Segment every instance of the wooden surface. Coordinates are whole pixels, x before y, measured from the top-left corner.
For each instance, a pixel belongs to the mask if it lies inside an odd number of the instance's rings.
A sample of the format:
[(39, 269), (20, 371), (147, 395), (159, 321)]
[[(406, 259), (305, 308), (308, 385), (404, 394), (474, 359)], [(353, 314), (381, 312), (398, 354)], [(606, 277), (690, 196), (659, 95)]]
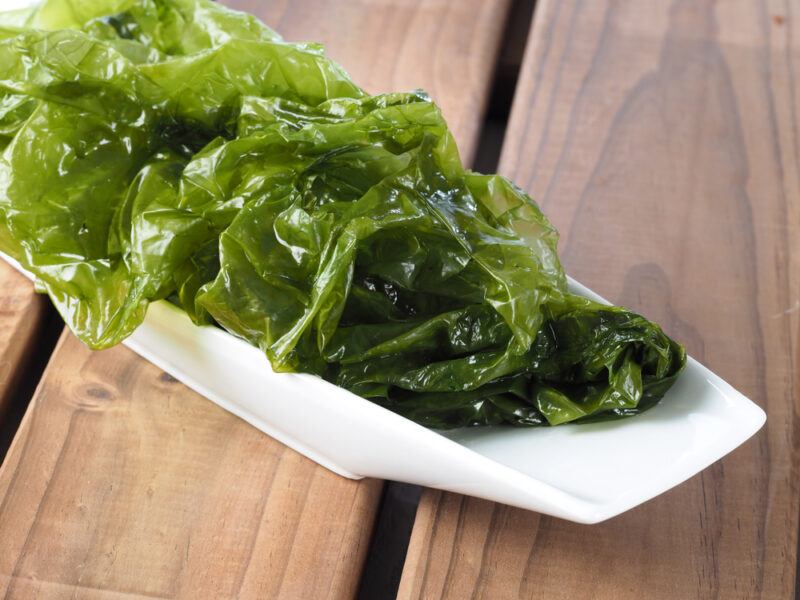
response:
[(46, 310), (46, 300), (34, 293), (32, 284), (2, 261), (0, 261), (0, 422), (3, 418), (15, 393), (21, 377), (25, 376), (27, 364), (36, 348), (36, 337), (40, 333)]
[[(381, 482), (344, 480), (288, 449), (174, 381), (123, 347), (93, 354), (68, 334), (59, 344), (0, 473), (0, 595), (9, 598), (319, 598), (350, 598), (355, 594), (381, 491)], [(451, 11), (444, 2), (405, 3), (402, 7), (377, 0), (336, 2), (336, 10), (318, 2), (296, 0), (291, 3), (249, 3), (287, 38), (330, 41), (331, 51), (375, 92), (415, 86), (431, 89), (456, 121), (452, 124), (465, 156), (472, 156), (508, 2), (465, 1)], [(437, 26), (428, 20), (434, 17), (444, 20)]]
[(494, 70), (510, 0), (406, 0), (401, 2), (388, 0), (350, 0), (346, 1), (314, 0), (299, 1), (225, 0), (227, 5), (257, 14), (287, 40), (308, 40), (323, 43), (328, 54), (342, 65), (356, 82), (372, 94), (424, 88), (440, 106), (456, 138), (465, 163), (470, 164), (474, 155), (475, 143), (486, 107), (487, 95), (475, 91), (487, 89)]
[(794, 595), (800, 482), (797, 430), (800, 304), (800, 87), (800, 9), (792, 2), (681, 0), (669, 2), (540, 0), (502, 157), (501, 170), (537, 197), (562, 234), (562, 251), (568, 272), (599, 293), (661, 322), (694, 355), (767, 410), (767, 427), (731, 455), (670, 492), (603, 525), (583, 526), (453, 494), (426, 492), (419, 508), (399, 598), (789, 599)]
[(350, 597), (357, 583), (382, 485), (376, 480), (357, 482), (333, 475), (222, 410), (218, 410), (173, 379), (122, 346), (99, 354), (89, 351), (71, 335), (65, 333), (0, 476), (0, 596), (15, 598), (105, 597), (210, 598), (329, 598)]

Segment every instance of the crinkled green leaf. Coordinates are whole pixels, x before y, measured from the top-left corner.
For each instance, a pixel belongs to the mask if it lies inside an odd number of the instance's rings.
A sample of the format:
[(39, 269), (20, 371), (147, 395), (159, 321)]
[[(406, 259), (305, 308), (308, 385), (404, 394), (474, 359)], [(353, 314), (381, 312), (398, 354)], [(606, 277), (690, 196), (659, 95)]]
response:
[(0, 249), (22, 261), (79, 337), (95, 349), (119, 343), (143, 321), (149, 302), (166, 298), (182, 307), (196, 323), (215, 323), (263, 350), (276, 370), (312, 372), (427, 426), (440, 428), (507, 423), (530, 426), (626, 417), (655, 405), (684, 366), (685, 352), (653, 323), (625, 309), (600, 305), (569, 293), (557, 252), (557, 234), (532, 199), (505, 178), (466, 171), (441, 113), (422, 91), (368, 96), (314, 44), (288, 44), (254, 18), (205, 0), (47, 0), (39, 9), (0, 16)]

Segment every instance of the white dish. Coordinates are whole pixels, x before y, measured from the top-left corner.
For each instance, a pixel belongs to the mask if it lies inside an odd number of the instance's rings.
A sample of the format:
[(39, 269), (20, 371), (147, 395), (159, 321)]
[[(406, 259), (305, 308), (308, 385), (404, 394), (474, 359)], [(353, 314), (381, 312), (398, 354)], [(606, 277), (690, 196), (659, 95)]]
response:
[[(736, 448), (762, 427), (766, 413), (715, 374), (690, 357), (685, 371), (659, 405), (635, 418), (606, 423), (525, 429), (498, 427), (462, 429), (442, 433), (429, 430), (319, 378), (305, 374), (275, 374), (260, 350), (216, 327), (196, 327), (181, 310), (164, 301), (151, 304), (145, 322), (124, 344), (191, 388), (271, 436), (332, 471), (349, 478), (371, 477), (407, 482), (480, 497), (582, 523), (596, 523), (619, 514), (679, 484)], [(572, 291), (603, 301), (595, 293), (571, 280)], [(16, 262), (0, 254), (21, 271)]]

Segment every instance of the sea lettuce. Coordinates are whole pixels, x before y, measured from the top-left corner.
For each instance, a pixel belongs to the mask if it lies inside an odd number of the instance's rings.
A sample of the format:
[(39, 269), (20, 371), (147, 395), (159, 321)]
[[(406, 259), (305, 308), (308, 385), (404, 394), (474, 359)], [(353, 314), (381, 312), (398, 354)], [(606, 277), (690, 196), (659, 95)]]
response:
[(604, 306), (569, 293), (557, 252), (557, 233), (531, 198), (505, 178), (464, 170), (453, 138), (437, 106), (422, 92), (367, 95), (315, 44), (289, 44), (256, 19), (205, 0), (47, 0), (37, 9), (0, 15), (0, 249), (16, 258), (35, 276), (73, 331), (93, 349), (117, 345), (143, 322), (149, 302), (166, 299), (182, 307), (196, 323), (217, 325), (262, 349), (276, 370), (311, 372), (420, 423), (437, 428), (495, 424), (554, 425), (635, 415), (657, 403), (686, 363), (683, 349), (656, 325), (624, 308)]

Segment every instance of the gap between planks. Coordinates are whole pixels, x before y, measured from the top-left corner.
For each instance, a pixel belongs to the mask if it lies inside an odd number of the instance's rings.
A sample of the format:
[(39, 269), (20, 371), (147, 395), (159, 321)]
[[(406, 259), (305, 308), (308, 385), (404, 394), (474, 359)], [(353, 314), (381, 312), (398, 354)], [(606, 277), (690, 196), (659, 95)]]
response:
[[(386, 483), (358, 595), (359, 600), (388, 599), (396, 597), (422, 489), (418, 486), (390, 481)], [(485, 117), (478, 138), (473, 169), (485, 173), (494, 173), (497, 169), (507, 128), (510, 111), (528, 35), (528, 31), (534, 7), (534, 0), (513, 0), (501, 37), (504, 41), (497, 62)]]
[[(355, 594), (383, 483), (374, 480), (355, 482), (335, 476), (199, 397), (123, 347), (93, 354), (66, 333), (57, 349), (0, 474), (0, 536), (5, 542), (0, 560), (0, 590), (9, 598), (43, 594), (59, 589), (101, 596), (350, 598)], [(355, 1), (320, 6), (317, 2), (231, 2), (227, 4), (251, 8), (290, 40), (311, 39), (326, 42), (333, 57), (340, 59), (369, 91), (426, 87), (443, 108), (466, 160), (471, 162), (482, 115), (509, 0), (487, 3), (476, 0), (454, 4), (431, 0), (395, 4)]]
[(0, 259), (0, 465), (10, 443), (52, 349), (52, 342), (48, 334), (47, 321), (53, 312), (47, 300), (34, 292), (32, 284)]
[(662, 0), (658, 2), (543, 0), (538, 4), (500, 170), (536, 196), (562, 234), (562, 255), (568, 272), (599, 292), (658, 321), (694, 355), (764, 407), (769, 416), (765, 428), (735, 452), (666, 494), (601, 525), (582, 526), (481, 500), (426, 490), (418, 510), (399, 598), (653, 598), (787, 598), (794, 595), (800, 491), (798, 432), (800, 315), (789, 310), (800, 297), (800, 114), (797, 68), (800, 63), (800, 16), (785, 2)]

